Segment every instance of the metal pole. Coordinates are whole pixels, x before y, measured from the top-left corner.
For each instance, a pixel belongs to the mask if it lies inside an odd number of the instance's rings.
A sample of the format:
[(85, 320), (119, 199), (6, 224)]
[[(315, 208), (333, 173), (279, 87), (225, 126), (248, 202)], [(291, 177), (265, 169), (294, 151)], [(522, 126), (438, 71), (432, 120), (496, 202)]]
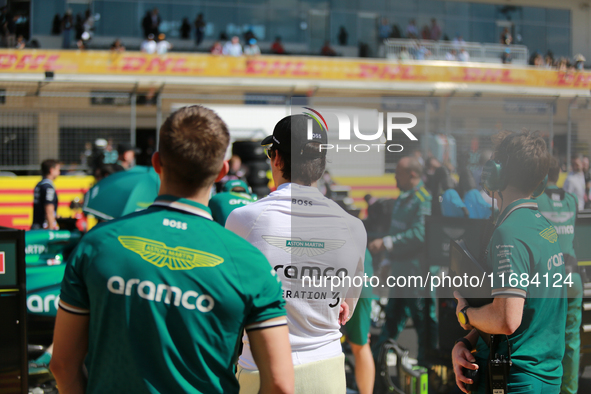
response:
[(447, 97), (445, 103), (445, 130), (446, 136), (449, 136), (450, 132), (450, 105), (451, 97)]
[(161, 96), (162, 96), (161, 92), (159, 92), (157, 98), (157, 107), (156, 128), (156, 149), (159, 149), (159, 130), (162, 123), (162, 100)]
[(554, 111), (554, 107), (555, 103), (550, 104), (548, 107), (550, 111), (549, 128), (549, 151), (552, 156), (553, 154), (553, 146), (554, 130), (553, 123)]
[(134, 91), (130, 96), (131, 101), (130, 122), (130, 140), (131, 146), (135, 148), (136, 146), (136, 111), (136, 107), (137, 95)]
[(567, 170), (570, 166), (571, 161), (571, 157), (572, 141), (571, 143), (572, 135), (572, 122), (571, 111), (574, 100), (569, 103), (568, 110), (567, 136), (567, 152), (566, 156), (567, 164)]
[(425, 128), (424, 137), (422, 143), (423, 158), (426, 160), (428, 153), (428, 140), (430, 131), (430, 100), (425, 101)]

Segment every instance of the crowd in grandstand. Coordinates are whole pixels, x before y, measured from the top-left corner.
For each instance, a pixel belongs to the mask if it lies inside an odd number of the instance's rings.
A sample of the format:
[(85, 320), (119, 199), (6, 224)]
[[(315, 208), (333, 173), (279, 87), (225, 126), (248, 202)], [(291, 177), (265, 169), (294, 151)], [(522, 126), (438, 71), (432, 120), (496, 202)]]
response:
[[(390, 24), (387, 18), (380, 18), (376, 26), (376, 35), (379, 47), (387, 39), (408, 39), (408, 44), (401, 45), (396, 56), (399, 60), (442, 60), (466, 62), (471, 61), (470, 48), (458, 32), (452, 40), (445, 34), (435, 18), (421, 28), (417, 24), (415, 19), (411, 19), (405, 29), (396, 24)], [(94, 35), (96, 17), (89, 9), (84, 13), (73, 14), (72, 9), (67, 9), (64, 15), (55, 14), (50, 33), (55, 36), (62, 36), (62, 49), (70, 49), (75, 43), (75, 49), (86, 50)], [(19, 49), (40, 47), (38, 41), (34, 39), (29, 41), (29, 20), (20, 15), (10, 13), (8, 7), (1, 7), (0, 12), (0, 46)], [(149, 54), (167, 54), (173, 47), (161, 29), (162, 18), (157, 7), (147, 11), (140, 23), (144, 39), (139, 50)], [(236, 35), (229, 37), (223, 31), (217, 40), (207, 49), (211, 54), (233, 56), (255, 56), (261, 53), (257, 38), (250, 28), (241, 37)], [(572, 59), (564, 57), (555, 57), (550, 49), (545, 55), (536, 50), (531, 55), (528, 62), (531, 66), (567, 71), (584, 69), (585, 57), (579, 53)], [(193, 37), (198, 48), (203, 42), (205, 38), (207, 23), (202, 12), (191, 22), (188, 17), (183, 19), (178, 32), (181, 39), (188, 40)], [(511, 46), (515, 41), (509, 28), (505, 28), (500, 35), (499, 42), (506, 47), (500, 55), (501, 62), (507, 64), (512, 62)], [(276, 36), (274, 41), (268, 49), (271, 54), (288, 54), (280, 36)], [(340, 46), (350, 45), (348, 32), (345, 26), (340, 26), (336, 39)], [(324, 56), (338, 56), (339, 54), (327, 39), (318, 54)], [(119, 38), (111, 44), (110, 49), (118, 52), (124, 51), (125, 47)], [(444, 49), (437, 58), (433, 52), (435, 44), (441, 45)]]

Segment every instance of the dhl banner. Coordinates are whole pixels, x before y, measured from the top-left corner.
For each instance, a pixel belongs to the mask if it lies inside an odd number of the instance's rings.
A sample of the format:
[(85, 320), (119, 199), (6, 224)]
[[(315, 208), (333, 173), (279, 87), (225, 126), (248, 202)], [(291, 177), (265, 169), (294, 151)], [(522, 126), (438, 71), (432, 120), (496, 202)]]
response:
[(120, 75), (149, 75), (198, 77), (287, 78), (291, 79), (364, 81), (433, 82), (470, 83), (568, 89), (587, 89), (591, 87), (591, 73), (582, 71), (562, 72), (555, 70), (527, 67), (475, 64), (458, 65), (458, 63), (432, 62), (427, 64), (413, 63), (401, 63), (397, 61), (340, 58), (284, 56), (231, 57), (202, 54), (174, 53), (163, 56), (131, 52), (120, 53), (104, 51), (0, 50), (0, 73), (37, 73), (48, 71), (65, 74)]
[[(41, 176), (20, 176), (15, 178), (5, 177), (0, 177), (0, 226), (28, 230), (32, 224), (33, 204), (33, 191), (36, 184), (41, 180)], [(365, 209), (366, 205), (364, 198), (365, 194), (370, 194), (374, 197), (381, 198), (394, 198), (399, 195), (399, 191), (396, 187), (393, 174), (386, 174), (382, 176), (366, 177), (333, 177), (338, 184), (350, 187), (350, 196), (358, 208)], [(94, 178), (90, 176), (61, 176), (56, 179), (55, 184), (59, 200), (58, 211), (58, 217), (71, 217), (73, 213), (69, 207), (71, 201), (78, 197), (82, 202), (84, 194), (94, 183)]]

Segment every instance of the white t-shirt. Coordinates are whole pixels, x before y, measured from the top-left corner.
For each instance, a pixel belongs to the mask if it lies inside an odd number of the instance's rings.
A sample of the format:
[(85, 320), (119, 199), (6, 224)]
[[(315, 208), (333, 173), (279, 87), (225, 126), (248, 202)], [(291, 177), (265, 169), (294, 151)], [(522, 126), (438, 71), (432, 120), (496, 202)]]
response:
[[(333, 201), (325, 198), (317, 188), (288, 183), (282, 185), (267, 197), (244, 207), (233, 210), (226, 222), (226, 228), (243, 237), (264, 254), (281, 279), (286, 306), (292, 357), (294, 365), (336, 357), (342, 353), (340, 341), (341, 336), (338, 316), (343, 298), (347, 301), (352, 315), (361, 288), (345, 285), (331, 290), (331, 276), (362, 277), (367, 239), (365, 228), (360, 220), (348, 214)], [(249, 371), (257, 368), (251, 353), (248, 338), (243, 336), (244, 348), (238, 364)], [(314, 277), (315, 282), (302, 284), (302, 276)], [(323, 279), (327, 278), (325, 287)]]
[(172, 46), (168, 41), (164, 40), (157, 42), (157, 48), (156, 52), (161, 55), (163, 55), (167, 53), (172, 47)]
[(235, 44), (234, 44), (230, 41), (229, 41), (224, 44), (224, 46), (222, 50), (223, 55), (234, 56), (241, 56), (243, 52), (242, 47), (239, 43)]
[(578, 201), (578, 209), (583, 211), (585, 203), (585, 180), (584, 173), (581, 171), (576, 173), (571, 171), (568, 175), (564, 183), (563, 188), (565, 191), (573, 194), (577, 197)]
[(157, 43), (153, 40), (146, 40), (142, 42), (141, 47), (141, 51), (146, 53), (149, 54), (154, 54), (156, 51), (157, 47)]

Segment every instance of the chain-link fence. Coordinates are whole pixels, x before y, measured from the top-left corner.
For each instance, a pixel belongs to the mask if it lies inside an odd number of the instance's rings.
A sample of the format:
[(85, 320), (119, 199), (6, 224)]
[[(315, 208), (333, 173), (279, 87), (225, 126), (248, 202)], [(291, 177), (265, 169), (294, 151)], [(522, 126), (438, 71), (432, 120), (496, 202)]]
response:
[[(98, 89), (72, 83), (3, 82), (0, 86), (0, 171), (12, 171), (20, 174), (37, 171), (41, 162), (47, 158), (58, 158), (68, 170), (88, 170), (91, 166), (91, 159), (98, 149), (103, 150), (107, 161), (117, 161), (116, 147), (124, 142), (136, 147), (136, 163), (148, 164), (152, 152), (156, 149), (158, 136), (156, 131), (169, 114), (180, 107), (192, 104), (203, 104), (215, 108), (229, 124), (233, 140), (256, 140), (270, 134), (277, 120), (291, 113), (292, 94), (280, 94), (220, 93), (212, 89), (199, 94), (180, 94), (160, 86), (140, 87), (130, 84), (109, 85)], [(432, 155), (457, 167), (458, 155), (470, 154), (473, 161), (478, 159), (474, 156), (492, 148), (491, 136), (503, 129), (517, 131), (525, 128), (540, 132), (553, 147), (553, 152), (566, 167), (573, 156), (590, 154), (591, 101), (586, 98), (562, 98), (474, 97), (327, 97), (320, 94), (312, 97), (299, 97), (309, 107), (362, 108), (380, 113), (397, 112), (412, 113), (418, 120), (412, 131), (418, 136), (418, 141), (410, 141), (403, 133), (394, 133), (391, 142), (405, 146), (403, 152), (386, 152), (383, 157), (383, 172), (393, 172), (400, 156), (417, 151), (425, 157)], [(330, 170), (338, 173), (340, 169), (335, 163)]]

